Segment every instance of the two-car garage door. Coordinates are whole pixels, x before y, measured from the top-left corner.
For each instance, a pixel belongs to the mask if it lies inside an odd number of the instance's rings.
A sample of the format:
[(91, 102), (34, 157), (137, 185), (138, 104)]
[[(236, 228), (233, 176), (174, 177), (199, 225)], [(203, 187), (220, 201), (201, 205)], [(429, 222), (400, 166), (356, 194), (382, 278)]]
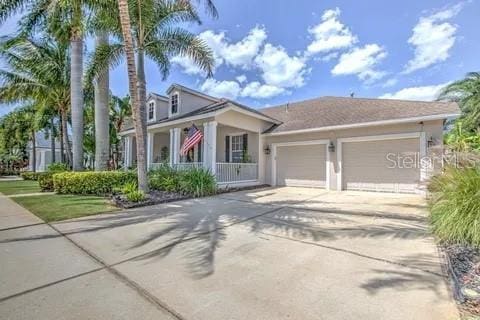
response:
[[(393, 135), (392, 139), (384, 136), (346, 139), (339, 139), (337, 143), (337, 159), (339, 164), (331, 169), (338, 174), (333, 184), (336, 184), (336, 189), (349, 190), (360, 190), (409, 193), (415, 192), (420, 179), (420, 169), (418, 165), (418, 157), (420, 153), (419, 137), (414, 135), (403, 137)], [(327, 183), (327, 152), (326, 143), (308, 144), (300, 142), (297, 145), (290, 143), (284, 145), (280, 144), (276, 147), (274, 172), (276, 185), (283, 186), (325, 187)], [(331, 183), (330, 187), (334, 188)]]

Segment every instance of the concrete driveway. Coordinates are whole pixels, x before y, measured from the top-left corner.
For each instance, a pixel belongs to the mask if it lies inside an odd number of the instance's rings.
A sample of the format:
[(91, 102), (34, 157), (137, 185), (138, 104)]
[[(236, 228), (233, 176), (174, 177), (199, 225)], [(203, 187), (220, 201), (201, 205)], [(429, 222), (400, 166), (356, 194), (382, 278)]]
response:
[[(355, 192), (329, 192), (317, 189), (289, 188), (270, 188), (219, 195), (213, 197), (155, 206), (57, 223), (52, 226), (99, 265), (85, 275), (77, 260), (66, 262), (62, 269), (68, 279), (73, 276), (76, 282), (103, 272), (105, 283), (94, 283), (91, 288), (93, 296), (100, 289), (105, 297), (118, 301), (118, 312), (128, 312), (130, 305), (140, 319), (362, 319), (456, 319), (458, 315), (445, 279), (437, 249), (427, 230), (425, 202), (418, 196)], [(67, 297), (55, 293), (55, 284), (49, 287), (52, 292), (41, 295), (44, 305), (34, 299), (36, 279), (12, 269), (9, 275), (8, 293), (0, 292), (0, 314), (8, 314), (10, 319), (22, 318), (15, 310), (41, 318), (43, 314), (51, 314), (51, 309), (64, 309), (63, 318), (74, 318), (62, 303)], [(30, 246), (37, 241), (46, 241), (45, 231), (39, 230), (27, 236), (11, 233), (0, 241), (0, 248)], [(161, 317), (150, 309), (150, 304), (163, 312)], [(110, 312), (112, 318), (119, 318), (114, 307)], [(112, 285), (110, 277), (118, 280), (117, 288)], [(132, 292), (122, 291), (124, 286), (133, 288)], [(129, 294), (137, 297), (128, 302)], [(42, 250), (57, 250), (48, 246)], [(88, 288), (80, 294), (89, 294)], [(56, 233), (50, 240), (61, 236)], [(51, 302), (50, 295), (58, 300)]]

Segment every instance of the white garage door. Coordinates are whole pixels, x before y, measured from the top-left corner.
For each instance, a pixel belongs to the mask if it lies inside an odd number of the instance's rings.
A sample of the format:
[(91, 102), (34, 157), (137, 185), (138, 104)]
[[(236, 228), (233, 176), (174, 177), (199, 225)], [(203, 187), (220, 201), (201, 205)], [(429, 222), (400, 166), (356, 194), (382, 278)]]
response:
[(276, 168), (276, 179), (277, 185), (286, 186), (326, 187), (326, 148), (324, 144), (314, 144), (310, 145), (300, 145), (278, 146), (276, 153), (276, 159), (277, 163)]
[(418, 163), (419, 147), (419, 138), (386, 140), (355, 142), (346, 142), (342, 143), (342, 169), (343, 189), (409, 193), (415, 192), (417, 186), (420, 178), (420, 171)]

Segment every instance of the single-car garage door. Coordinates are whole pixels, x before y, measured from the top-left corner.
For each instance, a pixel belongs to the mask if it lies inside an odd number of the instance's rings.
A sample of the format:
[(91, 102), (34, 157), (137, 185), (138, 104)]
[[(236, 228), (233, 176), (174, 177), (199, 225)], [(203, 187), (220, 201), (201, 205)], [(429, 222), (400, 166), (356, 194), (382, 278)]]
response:
[(298, 145), (278, 146), (276, 150), (276, 183), (280, 186), (295, 186), (318, 187), (326, 187), (326, 149), (325, 144), (311, 144), (309, 145)]
[(343, 189), (391, 192), (414, 193), (420, 178), (420, 171), (418, 163), (419, 147), (419, 138), (350, 142), (346, 142), (342, 143), (342, 181)]

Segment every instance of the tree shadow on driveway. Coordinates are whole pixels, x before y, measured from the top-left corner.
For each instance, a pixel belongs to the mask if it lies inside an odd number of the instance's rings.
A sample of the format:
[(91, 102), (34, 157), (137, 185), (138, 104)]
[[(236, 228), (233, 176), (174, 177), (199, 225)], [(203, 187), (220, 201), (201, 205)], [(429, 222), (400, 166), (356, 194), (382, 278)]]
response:
[[(57, 223), (53, 225), (68, 237), (82, 236), (95, 237), (95, 241), (104, 243), (106, 248), (116, 248), (121, 247), (122, 253), (111, 265), (115, 266), (131, 260), (139, 261), (165, 257), (181, 244), (190, 241), (187, 246), (182, 246), (183, 263), (191, 275), (196, 278), (206, 277), (214, 273), (215, 252), (227, 238), (227, 228), (239, 224), (254, 234), (265, 232), (272, 232), (300, 240), (317, 241), (332, 241), (340, 239), (356, 239), (369, 238), (387, 241), (391, 239), (421, 239), (427, 235), (425, 224), (419, 221), (406, 219), (399, 222), (376, 215), (372, 216), (356, 211), (343, 211), (339, 208), (314, 210), (289, 207), (293, 201), (278, 201), (268, 204), (256, 204), (249, 202), (211, 197), (125, 211), (121, 213), (110, 214)], [(32, 241), (61, 235), (51, 235), (34, 235), (13, 237), (0, 240), (0, 244), (21, 241)], [(83, 239), (75, 238), (85, 249), (90, 250), (88, 243), (82, 243)], [(126, 235), (132, 236), (129, 240), (125, 240)], [(376, 223), (368, 223), (375, 218)], [(92, 252), (96, 255), (102, 258), (101, 254)]]

